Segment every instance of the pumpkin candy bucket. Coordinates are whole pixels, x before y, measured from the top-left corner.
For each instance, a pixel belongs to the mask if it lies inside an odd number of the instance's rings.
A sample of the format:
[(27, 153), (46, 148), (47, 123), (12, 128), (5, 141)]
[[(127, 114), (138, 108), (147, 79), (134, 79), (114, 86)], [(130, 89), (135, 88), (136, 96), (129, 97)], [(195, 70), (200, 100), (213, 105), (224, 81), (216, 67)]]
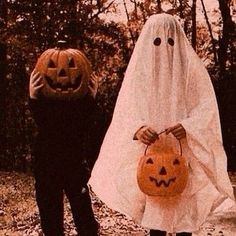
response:
[[(181, 152), (180, 154), (176, 153), (171, 147), (162, 144), (158, 144), (159, 140), (157, 140), (153, 149), (152, 145), (147, 147), (144, 154), (140, 159), (138, 166), (137, 173), (137, 180), (140, 190), (147, 195), (152, 196), (168, 197), (172, 197), (181, 194), (184, 190), (187, 184), (188, 178), (188, 169), (186, 160), (182, 154), (182, 149), (180, 141), (179, 141)], [(147, 149), (151, 149), (147, 154)]]
[(77, 49), (68, 48), (65, 41), (58, 41), (57, 47), (49, 49), (42, 53), (38, 60), (34, 69), (38, 72), (43, 76), (44, 80), (44, 86), (42, 89), (42, 95), (49, 98), (61, 99), (65, 100), (78, 98), (84, 96), (88, 91), (88, 83), (91, 71), (90, 63), (86, 57), (82, 52)]

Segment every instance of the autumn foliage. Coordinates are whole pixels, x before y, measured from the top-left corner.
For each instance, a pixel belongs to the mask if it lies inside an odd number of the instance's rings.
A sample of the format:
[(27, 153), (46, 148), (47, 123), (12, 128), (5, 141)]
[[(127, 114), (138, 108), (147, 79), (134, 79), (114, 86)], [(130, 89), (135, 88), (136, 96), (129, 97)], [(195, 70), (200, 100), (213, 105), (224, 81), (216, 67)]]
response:
[[(190, 41), (207, 66), (215, 84), (221, 114), (224, 142), (229, 159), (231, 169), (236, 169), (233, 159), (236, 153), (235, 127), (236, 121), (236, 105), (233, 96), (236, 90), (235, 75), (236, 48), (235, 41), (235, 23), (233, 19), (233, 0), (219, 0), (219, 5), (212, 9), (212, 15), (204, 11), (204, 4), (207, 0), (198, 1), (203, 11), (196, 10), (196, 1), (184, 0), (177, 1), (167, 0), (123, 0), (119, 1), (107, 0), (85, 0), (79, 1), (71, 0), (67, 1), (63, 0), (56, 1), (48, 0), (0, 0), (0, 7), (0, 141), (0, 170), (26, 170), (31, 166), (33, 140), (36, 130), (28, 105), (28, 84), (29, 76), (40, 54), (47, 49), (55, 47), (58, 40), (62, 39), (67, 41), (70, 47), (77, 48), (85, 53), (91, 63), (93, 72), (97, 74), (99, 81), (97, 100), (107, 120), (104, 129), (109, 125), (115, 103), (130, 56), (143, 25), (150, 15), (165, 11), (171, 14), (178, 16)], [(119, 11), (123, 11), (123, 21), (111, 21), (109, 17), (117, 16)]]

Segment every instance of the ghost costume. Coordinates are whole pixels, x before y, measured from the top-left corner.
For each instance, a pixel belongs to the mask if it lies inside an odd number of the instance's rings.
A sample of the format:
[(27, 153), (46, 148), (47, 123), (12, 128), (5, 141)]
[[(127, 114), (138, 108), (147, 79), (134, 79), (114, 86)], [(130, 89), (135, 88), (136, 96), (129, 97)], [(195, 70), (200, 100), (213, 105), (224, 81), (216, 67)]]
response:
[[(197, 230), (212, 212), (231, 210), (235, 204), (232, 187), (227, 173), (226, 156), (222, 145), (222, 141), (218, 110), (214, 91), (208, 74), (201, 61), (190, 45), (178, 21), (169, 14), (158, 14), (150, 17), (144, 26), (137, 42), (128, 66), (115, 108), (113, 118), (102, 145), (98, 159), (95, 165), (89, 182), (93, 190), (102, 201), (112, 208), (125, 214), (135, 220), (138, 224), (151, 229), (156, 229), (171, 232), (193, 232)], [(147, 196), (140, 191), (137, 182), (137, 167), (140, 157), (144, 154), (145, 145), (138, 141), (133, 140), (135, 132), (141, 127), (145, 125), (152, 127), (157, 133), (178, 123), (182, 124), (186, 131), (186, 139), (182, 139), (183, 154), (187, 159), (189, 167), (189, 177), (187, 186), (181, 196), (165, 198)]]

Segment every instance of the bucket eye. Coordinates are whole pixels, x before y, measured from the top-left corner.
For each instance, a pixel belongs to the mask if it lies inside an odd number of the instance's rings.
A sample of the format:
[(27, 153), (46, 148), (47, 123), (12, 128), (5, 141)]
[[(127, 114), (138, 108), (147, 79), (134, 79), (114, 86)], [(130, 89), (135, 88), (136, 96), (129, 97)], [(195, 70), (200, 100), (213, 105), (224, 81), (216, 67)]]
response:
[(179, 165), (180, 163), (181, 162), (177, 159), (176, 158), (173, 162), (174, 165)]
[(153, 160), (150, 158), (145, 162), (148, 164), (153, 164)]

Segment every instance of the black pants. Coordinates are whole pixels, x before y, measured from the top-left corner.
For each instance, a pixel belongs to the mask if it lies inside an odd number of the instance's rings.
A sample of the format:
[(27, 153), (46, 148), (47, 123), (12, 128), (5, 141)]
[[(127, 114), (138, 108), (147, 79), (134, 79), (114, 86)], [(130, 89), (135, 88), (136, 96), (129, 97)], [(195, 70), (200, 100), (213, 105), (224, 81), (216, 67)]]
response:
[[(166, 232), (165, 231), (155, 230), (150, 230), (150, 236), (166, 236)], [(193, 234), (191, 233), (181, 232), (183, 233), (177, 233), (176, 236), (190, 236)]]
[(80, 166), (72, 165), (68, 166), (64, 165), (60, 167), (56, 165), (47, 165), (44, 163), (43, 165), (37, 164), (35, 171), (35, 178), (36, 198), (39, 210), (41, 221), (41, 226), (45, 236), (60, 236), (64, 235), (63, 219), (64, 214), (63, 197), (64, 193), (65, 193), (69, 201), (75, 225), (80, 236), (97, 236), (98, 224), (95, 220), (91, 204), (91, 201), (89, 193), (84, 177), (84, 173)]

